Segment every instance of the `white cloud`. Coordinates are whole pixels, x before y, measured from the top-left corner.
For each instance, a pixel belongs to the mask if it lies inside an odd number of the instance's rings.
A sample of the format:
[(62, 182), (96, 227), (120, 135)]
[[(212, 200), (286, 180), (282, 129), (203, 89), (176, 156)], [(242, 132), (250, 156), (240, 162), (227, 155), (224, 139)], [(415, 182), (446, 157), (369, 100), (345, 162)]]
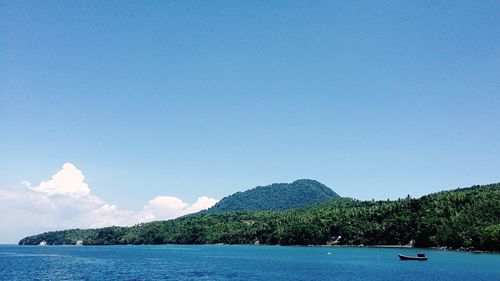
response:
[[(41, 182), (40, 185), (32, 189), (35, 191), (48, 193), (50, 195), (58, 194), (62, 194), (76, 196), (88, 195), (90, 192), (88, 185), (84, 181), (84, 177), (82, 172), (76, 168), (73, 164), (69, 163), (65, 163), (62, 168), (62, 170), (58, 171), (50, 180)], [(30, 186), (29, 182), (24, 181), (24, 184)]]
[(203, 196), (198, 198), (196, 202), (184, 209), (186, 214), (193, 213), (210, 208), (211, 207), (216, 204), (219, 200), (205, 196)]
[(218, 200), (205, 196), (199, 197), (195, 203), (189, 204), (176, 197), (168, 196), (159, 196), (149, 201), (144, 207), (144, 210), (139, 213), (139, 221), (163, 220), (170, 219), (196, 212), (209, 208), (214, 205), (218, 202)]
[(121, 210), (115, 205), (108, 202), (93, 194), (85, 181), (83, 173), (70, 163), (65, 163), (60, 171), (53, 175), (50, 180), (42, 181), (39, 185), (34, 187), (28, 181), (22, 182), (22, 186), (10, 188), (0, 188), (0, 234), (0, 243), (15, 243), (24, 236), (52, 230), (57, 230), (69, 228), (90, 228), (117, 225), (128, 226), (141, 222), (170, 219), (209, 208), (219, 201), (205, 196), (200, 197), (192, 204), (187, 203), (179, 198), (171, 196), (158, 196), (147, 202), (141, 211)]

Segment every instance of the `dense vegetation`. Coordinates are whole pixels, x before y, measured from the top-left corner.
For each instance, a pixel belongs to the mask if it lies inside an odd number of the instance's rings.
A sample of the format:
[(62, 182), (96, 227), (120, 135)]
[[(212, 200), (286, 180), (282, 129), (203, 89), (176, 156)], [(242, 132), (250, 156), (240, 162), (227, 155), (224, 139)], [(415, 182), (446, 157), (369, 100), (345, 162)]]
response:
[(244, 244), (249, 243), (293, 245), (311, 245), (328, 243), (334, 237), (341, 236), (340, 244), (349, 245), (363, 245), (406, 244), (411, 240), (415, 240), (417, 246), (423, 247), (442, 246), (452, 248), (459, 248), (500, 251), (500, 184), (493, 184), (431, 194), (417, 199), (407, 198), (394, 201), (361, 201), (342, 198), (297, 210), (277, 212), (260, 211), (254, 212), (234, 212), (210, 214), (202, 213), (171, 220), (141, 224), (131, 227), (113, 227), (85, 230), (70, 230), (44, 233), (22, 239), (18, 244), (37, 244), (44, 240), (49, 244), (74, 244), (76, 240), (84, 240), (84, 244), (152, 244), (175, 243), (191, 244), (212, 243)]
[(302, 179), (289, 184), (287, 183), (278, 183), (266, 186), (261, 186), (242, 192), (238, 192), (224, 198), (214, 206), (207, 210), (206, 213), (216, 213), (234, 211), (280, 211), (304, 207), (310, 205), (330, 200), (340, 196), (326, 186), (314, 180)]

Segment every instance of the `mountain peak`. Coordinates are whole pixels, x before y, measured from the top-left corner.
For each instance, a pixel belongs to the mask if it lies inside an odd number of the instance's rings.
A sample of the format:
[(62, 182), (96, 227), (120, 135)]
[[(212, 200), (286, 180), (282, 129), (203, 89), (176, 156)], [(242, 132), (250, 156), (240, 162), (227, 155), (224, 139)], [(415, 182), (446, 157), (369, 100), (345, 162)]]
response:
[(338, 194), (325, 185), (315, 180), (309, 179), (300, 179), (290, 183), (276, 183), (265, 186), (258, 186), (252, 189), (242, 192), (238, 192), (224, 198), (211, 208), (206, 211), (209, 213), (214, 213), (234, 211), (278, 211), (299, 208), (340, 197)]

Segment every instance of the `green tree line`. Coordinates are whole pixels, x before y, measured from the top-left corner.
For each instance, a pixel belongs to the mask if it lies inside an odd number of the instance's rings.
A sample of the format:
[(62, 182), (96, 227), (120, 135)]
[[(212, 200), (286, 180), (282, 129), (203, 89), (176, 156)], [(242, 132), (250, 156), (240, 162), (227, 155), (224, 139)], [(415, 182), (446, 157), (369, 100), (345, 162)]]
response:
[(251, 244), (255, 243), (276, 245), (317, 245), (326, 244), (340, 236), (339, 245), (403, 245), (414, 239), (416, 247), (442, 247), (500, 251), (500, 184), (492, 184), (436, 193), (416, 199), (408, 198), (389, 201), (362, 201), (345, 198), (341, 198), (299, 209), (278, 212), (260, 211), (231, 212), (211, 214), (199, 213), (171, 220), (139, 224), (131, 227), (110, 227), (95, 229), (78, 229), (50, 232), (27, 237), (19, 241), (19, 245), (35, 245), (45, 240), (49, 245), (74, 244), (78, 240), (83, 240), (85, 245), (144, 244), (211, 244), (215, 243), (238, 244)]

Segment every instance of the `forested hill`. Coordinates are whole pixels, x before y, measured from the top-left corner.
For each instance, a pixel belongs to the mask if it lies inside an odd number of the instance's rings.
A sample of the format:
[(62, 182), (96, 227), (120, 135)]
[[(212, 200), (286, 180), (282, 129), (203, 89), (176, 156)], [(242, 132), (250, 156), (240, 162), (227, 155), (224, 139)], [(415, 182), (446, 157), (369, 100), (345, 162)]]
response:
[(308, 179), (303, 179), (288, 183), (277, 183), (265, 186), (261, 186), (242, 192), (235, 193), (220, 200), (217, 204), (205, 211), (207, 213), (216, 213), (232, 211), (279, 211), (304, 207), (310, 205), (330, 200), (341, 197), (324, 184), (317, 181)]
[(193, 215), (171, 220), (141, 224), (131, 227), (110, 227), (98, 229), (49, 232), (24, 238), (18, 243), (22, 245), (35, 245), (45, 240), (47, 244), (73, 244), (80, 239), (85, 245), (94, 244), (100, 245), (115, 244), (159, 244), (168, 243), (193, 244), (212, 243), (245, 244), (253, 243), (291, 245), (312, 245), (325, 244), (332, 241), (332, 237), (342, 237), (338, 242), (342, 245), (383, 245), (406, 244), (411, 240), (415, 240), (417, 246), (424, 247), (440, 246), (444, 247), (500, 251), (500, 184), (487, 185), (436, 193), (416, 199), (408, 198), (391, 201), (364, 201), (342, 198), (297, 210), (292, 210), (277, 212), (235, 212)]

